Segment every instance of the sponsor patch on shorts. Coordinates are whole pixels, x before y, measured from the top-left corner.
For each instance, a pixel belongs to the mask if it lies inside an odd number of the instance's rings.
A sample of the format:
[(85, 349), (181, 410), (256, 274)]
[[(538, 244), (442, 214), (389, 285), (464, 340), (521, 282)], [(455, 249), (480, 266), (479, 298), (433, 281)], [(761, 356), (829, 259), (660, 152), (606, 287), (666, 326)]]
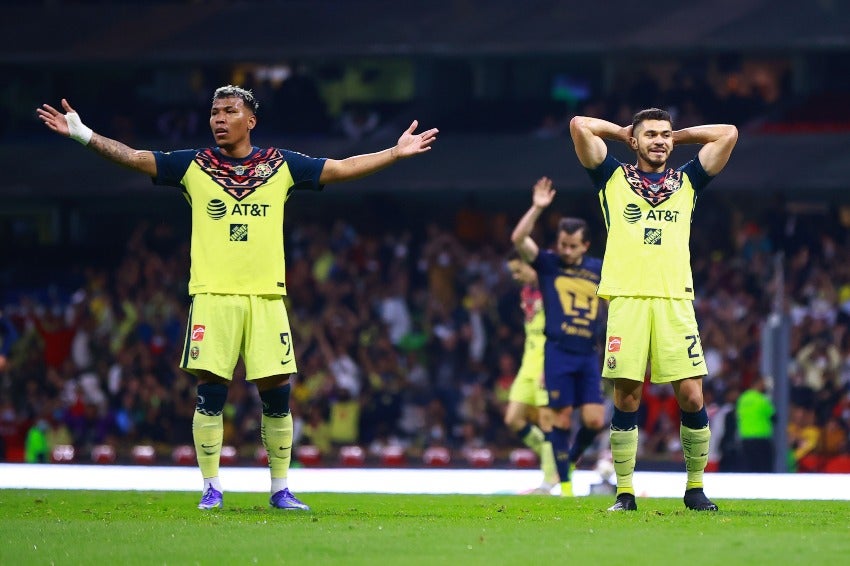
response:
[(204, 337), (205, 333), (205, 325), (193, 325), (191, 337), (191, 341), (202, 341)]

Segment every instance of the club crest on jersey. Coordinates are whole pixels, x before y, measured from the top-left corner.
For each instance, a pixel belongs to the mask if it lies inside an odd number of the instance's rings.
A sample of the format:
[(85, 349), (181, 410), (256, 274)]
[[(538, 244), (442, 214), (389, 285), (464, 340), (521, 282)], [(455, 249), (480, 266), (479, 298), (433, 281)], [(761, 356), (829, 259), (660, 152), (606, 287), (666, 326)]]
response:
[(193, 360), (197, 360), (199, 356), (199, 349), (197, 346), (193, 346), (190, 350), (190, 356)]
[(606, 361), (607, 368), (612, 370), (616, 368), (617, 364), (616, 359), (614, 356), (609, 356)]
[(672, 193), (678, 191), (682, 184), (681, 177), (681, 173), (677, 174), (679, 175), (669, 176), (664, 179), (663, 186), (664, 190), (668, 191)]
[(273, 172), (271, 168), (267, 163), (261, 163), (256, 166), (254, 171), (255, 175), (261, 178), (268, 178)]
[(205, 334), (205, 325), (193, 325), (191, 336), (191, 341), (203, 341)]

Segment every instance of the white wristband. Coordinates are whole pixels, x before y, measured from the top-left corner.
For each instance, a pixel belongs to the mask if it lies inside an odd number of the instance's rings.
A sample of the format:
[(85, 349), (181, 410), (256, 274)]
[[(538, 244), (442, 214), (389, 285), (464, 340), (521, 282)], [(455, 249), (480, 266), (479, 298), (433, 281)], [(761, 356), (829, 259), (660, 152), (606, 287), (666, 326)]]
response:
[(79, 142), (84, 145), (88, 145), (93, 134), (93, 130), (84, 125), (76, 112), (70, 112), (65, 114), (65, 116), (69, 130), (69, 137)]

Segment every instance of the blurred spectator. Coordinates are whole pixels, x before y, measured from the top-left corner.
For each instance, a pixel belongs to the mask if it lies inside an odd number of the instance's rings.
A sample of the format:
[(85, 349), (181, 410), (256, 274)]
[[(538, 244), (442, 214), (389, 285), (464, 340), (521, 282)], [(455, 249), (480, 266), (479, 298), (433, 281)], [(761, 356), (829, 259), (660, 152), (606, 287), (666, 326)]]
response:
[(27, 432), (25, 448), (25, 462), (30, 463), (48, 463), (50, 460), (50, 449), (47, 437), (48, 423), (43, 419), (39, 419)]
[(0, 376), (6, 371), (9, 363), (9, 358), (13, 344), (18, 340), (18, 333), (14, 325), (10, 319), (4, 315), (3, 311), (0, 309)]
[(788, 439), (790, 450), (792, 471), (805, 472), (817, 471), (817, 466), (814, 457), (814, 453), (820, 442), (821, 431), (815, 423), (814, 413), (812, 409), (800, 406), (792, 406), (788, 427)]
[(743, 462), (743, 471), (755, 473), (768, 473), (773, 471), (774, 456), (773, 439), (773, 425), (775, 410), (772, 402), (766, 394), (767, 387), (765, 379), (759, 375), (754, 381), (749, 388), (739, 396), (736, 407), (738, 435), (741, 443), (741, 454)]

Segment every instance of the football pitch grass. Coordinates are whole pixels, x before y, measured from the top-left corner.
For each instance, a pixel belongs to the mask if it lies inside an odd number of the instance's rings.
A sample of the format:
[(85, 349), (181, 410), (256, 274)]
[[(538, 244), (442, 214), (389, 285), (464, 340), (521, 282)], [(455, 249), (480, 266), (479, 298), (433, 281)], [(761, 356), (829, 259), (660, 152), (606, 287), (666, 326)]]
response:
[(262, 493), (225, 493), (225, 508), (209, 511), (196, 510), (199, 493), (122, 491), (70, 491), (0, 489), (0, 564), (382, 564), (532, 564), (547, 561), (568, 564), (722, 564), (728, 566), (742, 564), (842, 564), (850, 551), (850, 505), (845, 501), (757, 500), (718, 500), (719, 513), (699, 513), (685, 510), (680, 498), (639, 498), (637, 513), (613, 513), (604, 511), (614, 500), (609, 495), (568, 498), (510, 495), (410, 495), (310, 493), (301, 496), (313, 509), (308, 512), (271, 510)]

